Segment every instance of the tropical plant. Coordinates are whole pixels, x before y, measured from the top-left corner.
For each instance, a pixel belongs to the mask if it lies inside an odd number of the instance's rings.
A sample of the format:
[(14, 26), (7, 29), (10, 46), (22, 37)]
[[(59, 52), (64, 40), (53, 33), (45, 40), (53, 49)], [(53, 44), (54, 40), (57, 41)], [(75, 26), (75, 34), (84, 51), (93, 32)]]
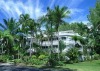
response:
[(74, 62), (78, 62), (78, 60), (79, 53), (78, 49), (74, 47), (75, 48), (70, 48), (67, 53), (66, 55), (68, 56), (72, 64)]
[(59, 50), (61, 54), (62, 52), (66, 47), (65, 43), (64, 42), (60, 40), (59, 45)]
[[(68, 14), (70, 13), (67, 7), (62, 7), (60, 8), (59, 6), (55, 6), (54, 10), (53, 11), (53, 16), (52, 14), (53, 18), (53, 23), (55, 24), (55, 28), (58, 33), (58, 43), (60, 41), (59, 36), (59, 27), (60, 25), (65, 23), (64, 19), (69, 17)], [(59, 43), (58, 45), (58, 51), (59, 49)], [(58, 53), (58, 59), (59, 57), (59, 51)]]
[(96, 52), (96, 53), (100, 54), (99, 50), (100, 52), (100, 44), (99, 43), (100, 39), (100, 35), (99, 37), (100, 33), (100, 10), (99, 12), (100, 8), (100, 1), (98, 0), (96, 3), (96, 4), (95, 8), (90, 9), (90, 15), (89, 13), (88, 18), (90, 22), (91, 28), (90, 29), (90, 33), (92, 37), (93, 40), (94, 38), (95, 43), (96, 43), (94, 47), (94, 48)]
[(18, 22), (17, 23), (15, 19), (11, 18), (7, 20), (5, 19), (3, 19), (4, 23), (4, 25), (0, 23), (0, 27), (1, 26), (3, 30), (9, 30), (11, 34), (16, 34), (17, 29), (18, 29), (20, 24)]
[(2, 38), (3, 49), (5, 46), (6, 53), (11, 54), (13, 51), (12, 46), (14, 45), (12, 44), (14, 41), (14, 39), (12, 35), (11, 35), (9, 30), (5, 30), (3, 33), (3, 38), (2, 36), (3, 40)]

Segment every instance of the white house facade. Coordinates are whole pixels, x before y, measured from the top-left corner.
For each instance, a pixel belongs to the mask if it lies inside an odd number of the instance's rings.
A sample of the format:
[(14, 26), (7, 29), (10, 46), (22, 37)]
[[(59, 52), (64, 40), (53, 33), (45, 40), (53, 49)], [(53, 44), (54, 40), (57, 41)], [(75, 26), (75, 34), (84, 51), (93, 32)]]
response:
[[(58, 37), (57, 37), (59, 33), (59, 39), (64, 42), (64, 43), (66, 46), (66, 48), (62, 51), (64, 52), (68, 51), (69, 48), (74, 47), (75, 43), (75, 42), (76, 41), (72, 40), (72, 36), (76, 36), (74, 35), (79, 36), (77, 32), (76, 34), (73, 30), (69, 30), (67, 31), (61, 31), (58, 33), (54, 33), (54, 36), (52, 41), (54, 42), (52, 43), (50, 43), (52, 42), (48, 40), (44, 40), (42, 43), (42, 48), (43, 46), (45, 50), (46, 49), (50, 48), (51, 44), (53, 45), (53, 48), (52, 49), (56, 52), (60, 52), (58, 51), (58, 47), (59, 43), (58, 45), (59, 40), (58, 42)], [(48, 36), (44, 34), (44, 37), (46, 37)]]

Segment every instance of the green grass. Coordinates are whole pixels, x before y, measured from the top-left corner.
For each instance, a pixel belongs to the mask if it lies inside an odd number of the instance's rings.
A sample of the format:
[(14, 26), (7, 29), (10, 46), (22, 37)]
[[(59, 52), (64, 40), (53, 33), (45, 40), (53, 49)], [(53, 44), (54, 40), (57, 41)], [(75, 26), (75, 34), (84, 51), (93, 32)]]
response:
[[(46, 69), (53, 71), (100, 71), (100, 60), (92, 60), (94, 61), (89, 61), (77, 63), (71, 64), (65, 64), (62, 66), (57, 66), (53, 68), (43, 68)], [(40, 65), (38, 65), (33, 67), (39, 68), (43, 67)]]
[(77, 71), (100, 71), (100, 60), (93, 60), (95, 61), (90, 61), (77, 63), (71, 64), (67, 64), (61, 67), (64, 68), (77, 69)]

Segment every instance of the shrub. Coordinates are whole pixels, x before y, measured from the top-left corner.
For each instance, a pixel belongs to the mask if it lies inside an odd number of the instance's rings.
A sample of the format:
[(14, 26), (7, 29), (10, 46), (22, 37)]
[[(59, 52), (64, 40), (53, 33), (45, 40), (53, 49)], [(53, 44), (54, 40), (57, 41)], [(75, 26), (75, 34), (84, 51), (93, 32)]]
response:
[[(41, 65), (46, 63), (46, 61), (38, 59), (35, 55), (30, 56), (32, 57), (26, 56), (24, 56), (24, 61), (26, 64), (33, 65)], [(42, 56), (41, 55), (41, 57), (42, 57)]]
[(58, 59), (57, 54), (51, 53), (52, 54), (48, 57), (47, 66), (53, 67), (57, 65), (58, 65)]
[(64, 65), (64, 62), (60, 61), (58, 61), (58, 65), (60, 66)]
[(8, 61), (10, 57), (7, 55), (3, 55), (1, 56), (0, 57), (0, 62), (7, 62)]
[(86, 61), (91, 61), (91, 59), (89, 55), (88, 54), (85, 58)]
[(40, 55), (38, 58), (38, 59), (43, 60), (44, 60), (48, 57), (44, 55)]
[(30, 57), (28, 56), (24, 56), (22, 59), (25, 64), (28, 64), (30, 59)]
[(67, 55), (69, 58), (72, 64), (74, 61), (75, 63), (78, 62), (78, 58), (79, 54), (78, 53), (78, 49), (76, 48), (70, 48), (67, 53)]
[(61, 53), (60, 56), (60, 61), (66, 61), (66, 58), (64, 57), (66, 57), (64, 53)]
[(16, 59), (14, 60), (15, 64), (20, 63), (22, 63), (22, 60), (20, 59)]
[(57, 65), (57, 61), (53, 58), (49, 58), (48, 60), (48, 64), (47, 65), (51, 67), (53, 67)]
[(34, 55), (31, 56), (32, 59), (36, 59), (37, 57)]
[(94, 54), (94, 59), (97, 60), (100, 58), (99, 54)]

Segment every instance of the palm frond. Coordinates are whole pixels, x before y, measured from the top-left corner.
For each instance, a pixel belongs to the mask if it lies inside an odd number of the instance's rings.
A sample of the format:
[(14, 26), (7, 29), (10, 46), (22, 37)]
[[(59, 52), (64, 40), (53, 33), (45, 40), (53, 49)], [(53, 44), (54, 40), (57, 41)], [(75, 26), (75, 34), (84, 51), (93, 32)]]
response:
[(7, 29), (4, 25), (0, 23), (0, 27), (1, 27), (6, 30)]
[(8, 27), (8, 23), (6, 19), (3, 19), (5, 26)]

